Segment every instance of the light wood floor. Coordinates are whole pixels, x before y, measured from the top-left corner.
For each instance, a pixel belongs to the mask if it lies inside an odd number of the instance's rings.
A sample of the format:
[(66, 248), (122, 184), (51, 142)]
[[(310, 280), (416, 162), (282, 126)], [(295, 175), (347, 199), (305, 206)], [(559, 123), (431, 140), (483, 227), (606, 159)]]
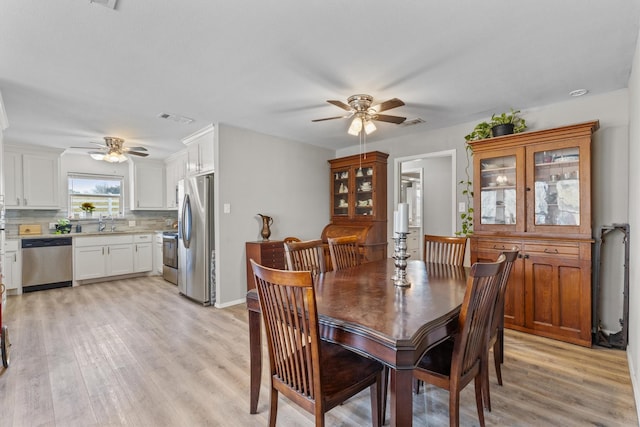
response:
[[(8, 369), (0, 371), (0, 426), (96, 426), (113, 425), (168, 426), (266, 426), (268, 417), (268, 375), (264, 374), (258, 415), (248, 414), (248, 340), (247, 317), (244, 305), (221, 310), (196, 304), (178, 295), (176, 287), (158, 278), (140, 278), (32, 293), (10, 298), (3, 322), (10, 329), (12, 363)], [(485, 415), (488, 426), (638, 426), (625, 352), (600, 348), (587, 349), (507, 330), (505, 346), (504, 387), (497, 386), (492, 370), (491, 384), (493, 411)], [(426, 392), (414, 397), (414, 426), (448, 426), (447, 393), (427, 386)], [(369, 396), (367, 391), (327, 414), (327, 426), (370, 426)], [(282, 426), (313, 425), (312, 417), (280, 397), (278, 424)], [(462, 426), (478, 425), (472, 385), (462, 392)], [(268, 362), (264, 351), (264, 365)]]

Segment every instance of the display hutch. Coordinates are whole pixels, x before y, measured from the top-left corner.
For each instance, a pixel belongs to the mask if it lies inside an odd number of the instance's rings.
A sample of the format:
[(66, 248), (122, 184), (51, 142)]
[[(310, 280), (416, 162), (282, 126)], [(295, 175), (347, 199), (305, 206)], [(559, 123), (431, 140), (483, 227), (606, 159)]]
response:
[(329, 160), (330, 166), (330, 197), (331, 223), (324, 228), (321, 237), (326, 244), (327, 238), (351, 234), (359, 236), (365, 262), (387, 258), (387, 160), (388, 154), (375, 151), (367, 153)]
[(502, 250), (516, 248), (521, 251), (511, 274), (505, 298), (505, 327), (586, 346), (592, 344), (591, 295), (591, 251), (592, 247), (591, 210), (591, 147), (592, 135), (599, 127), (598, 120), (559, 128), (510, 135), (470, 142), (473, 152), (474, 178), (474, 232), (471, 238), (471, 262), (494, 261)]

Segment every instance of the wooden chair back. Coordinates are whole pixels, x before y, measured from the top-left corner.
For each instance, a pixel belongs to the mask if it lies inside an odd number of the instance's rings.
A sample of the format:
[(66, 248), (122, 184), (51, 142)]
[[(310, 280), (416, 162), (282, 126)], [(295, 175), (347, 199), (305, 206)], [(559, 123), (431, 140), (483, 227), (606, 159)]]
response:
[(447, 264), (463, 266), (467, 241), (467, 237), (435, 236), (437, 235), (424, 235), (423, 256), (423, 260), (427, 262)]
[(489, 329), (489, 336), (486, 345), (486, 357), (483, 369), (483, 380), (486, 386), (483, 398), (485, 406), (488, 410), (491, 410), (488, 363), (489, 352), (492, 346), (494, 350), (493, 354), (494, 362), (498, 384), (502, 386), (501, 365), (504, 359), (504, 307), (506, 291), (511, 271), (519, 252), (518, 250), (512, 250), (510, 251), (503, 251), (500, 255), (505, 257), (505, 265), (500, 280), (498, 293)]
[(283, 239), (284, 243), (294, 242), (298, 242), (302, 241), (302, 240), (296, 237), (292, 236), (288, 236)]
[(293, 271), (311, 271), (313, 277), (319, 274), (326, 272), (324, 257), (324, 250), (322, 240), (315, 240), (296, 242), (285, 242), (284, 244), (287, 269)]
[(366, 388), (371, 387), (372, 424), (380, 427), (382, 419), (381, 414), (382, 365), (374, 360), (363, 357), (340, 346), (320, 339), (317, 309), (312, 277), (310, 271), (288, 271), (271, 269), (260, 265), (251, 259), (252, 266), (267, 338), (271, 378), (271, 393), (269, 426), (276, 426), (278, 393), (282, 393), (290, 400), (315, 416), (316, 425), (324, 426), (324, 413)]
[(340, 236), (342, 237), (328, 238), (328, 242), (333, 269), (337, 271), (343, 269), (360, 265), (361, 261), (360, 248), (359, 250), (358, 236)]
[(467, 286), (458, 321), (458, 329), (452, 340), (447, 340), (428, 351), (422, 358), (414, 370), (414, 375), (417, 379), (448, 390), (450, 395), (449, 408), (450, 426), (459, 426), (459, 401), (460, 391), (473, 380), (475, 381), (476, 404), (480, 425), (484, 427), (483, 394), (488, 387), (483, 380), (483, 364), (485, 360), (486, 345), (492, 313), (496, 302), (505, 261), (505, 256), (501, 255), (496, 263), (477, 263), (472, 266), (467, 282)]

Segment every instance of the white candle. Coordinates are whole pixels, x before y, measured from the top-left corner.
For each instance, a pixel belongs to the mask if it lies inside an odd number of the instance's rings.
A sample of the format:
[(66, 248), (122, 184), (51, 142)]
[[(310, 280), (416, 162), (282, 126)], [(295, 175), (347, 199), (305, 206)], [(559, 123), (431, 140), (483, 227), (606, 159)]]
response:
[(399, 221), (398, 214), (398, 210), (394, 211), (394, 216), (393, 229), (394, 233), (397, 233), (398, 231)]
[(409, 219), (408, 204), (406, 203), (398, 203), (398, 221), (399, 223), (398, 228), (398, 232), (403, 233), (408, 233), (408, 217)]

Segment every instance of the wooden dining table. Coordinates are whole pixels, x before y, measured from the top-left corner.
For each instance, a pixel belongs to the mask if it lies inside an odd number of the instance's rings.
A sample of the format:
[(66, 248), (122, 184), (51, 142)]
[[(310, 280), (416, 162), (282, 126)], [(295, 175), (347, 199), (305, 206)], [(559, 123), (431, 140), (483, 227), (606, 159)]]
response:
[[(395, 269), (394, 260), (389, 258), (338, 271), (333, 271), (318, 275), (315, 282), (318, 315), (322, 339), (337, 343), (381, 362), (390, 368), (390, 413), (392, 426), (411, 426), (413, 414), (412, 395), (412, 370), (421, 357), (428, 349), (441, 342), (456, 331), (458, 316), (465, 292), (468, 268), (409, 260), (406, 271), (410, 287), (396, 287), (392, 279)], [(262, 363), (260, 321), (261, 317), (257, 291), (253, 289), (247, 293), (247, 305), (249, 317), (250, 355), (250, 413), (257, 413)]]

